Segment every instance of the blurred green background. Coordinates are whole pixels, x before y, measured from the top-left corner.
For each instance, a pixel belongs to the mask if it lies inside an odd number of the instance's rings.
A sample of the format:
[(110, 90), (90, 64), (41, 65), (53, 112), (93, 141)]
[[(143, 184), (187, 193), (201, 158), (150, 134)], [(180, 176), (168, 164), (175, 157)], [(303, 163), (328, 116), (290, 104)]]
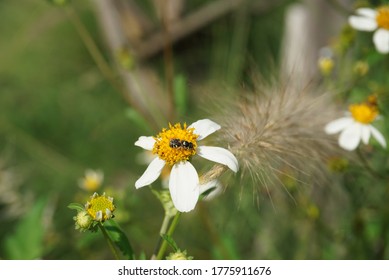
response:
[[(151, 135), (158, 132), (152, 124), (146, 127), (136, 121), (134, 110), (120, 92), (104, 77), (79, 35), (65, 7), (59, 7), (42, 0), (0, 1), (0, 149), (0, 259), (107, 259), (112, 258), (101, 233), (81, 233), (74, 230), (73, 211), (66, 207), (70, 202), (85, 203), (90, 194), (80, 188), (77, 182), (87, 168), (100, 169), (104, 172), (104, 185), (99, 191), (114, 197), (117, 208), (115, 218), (127, 234), (138, 257), (150, 257), (158, 239), (158, 233), (163, 217), (163, 208), (148, 189), (135, 190), (134, 183), (146, 168), (137, 159), (142, 150), (132, 144), (142, 135)], [(337, 174), (313, 191), (312, 186), (295, 186), (296, 182), (290, 182), (290, 189), (271, 196), (264, 190), (258, 193), (248, 180), (240, 185), (232, 180), (223, 194), (210, 202), (201, 202), (193, 212), (183, 215), (174, 237), (179, 246), (197, 259), (373, 259), (388, 258), (389, 223), (388, 184), (351, 168), (349, 175)], [(173, 46), (171, 59), (166, 60), (163, 51), (138, 62), (153, 70), (163, 82), (163, 90), (169, 87), (166, 77), (166, 63), (174, 65), (175, 89), (184, 92), (180, 95), (184, 100), (173, 119), (159, 119), (165, 126), (168, 121), (191, 121), (206, 117), (201, 98), (212, 90), (205, 90), (201, 96), (198, 90), (211, 84), (220, 88), (214, 94), (217, 100), (219, 93), (250, 86), (250, 76), (254, 71), (264, 78), (277, 76), (281, 54), (285, 14), (288, 8), (297, 1), (276, 1), (274, 5), (267, 5), (267, 1), (257, 1), (261, 6), (252, 12), (243, 4), (182, 39)], [(71, 8), (77, 14), (114, 70), (115, 57), (109, 49), (99, 23), (94, 1), (72, 1)], [(157, 26), (159, 21), (151, 1), (135, 1)], [(211, 1), (186, 1), (185, 14), (195, 10)], [(376, 163), (385, 173), (386, 152), (378, 157)], [(388, 61), (379, 57), (379, 63), (387, 65)], [(115, 72), (116, 81), (120, 81), (119, 74)], [(387, 108), (387, 98), (382, 105)]]

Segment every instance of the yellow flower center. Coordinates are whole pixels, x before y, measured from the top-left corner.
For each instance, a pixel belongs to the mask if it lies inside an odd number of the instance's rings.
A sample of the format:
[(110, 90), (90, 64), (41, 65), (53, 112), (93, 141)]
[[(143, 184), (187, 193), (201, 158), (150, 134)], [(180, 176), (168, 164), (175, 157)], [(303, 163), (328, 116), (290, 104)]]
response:
[(113, 203), (113, 199), (112, 197), (108, 197), (104, 194), (100, 196), (96, 193), (90, 198), (92, 199), (88, 201), (85, 206), (86, 210), (91, 217), (96, 221), (100, 221), (102, 222), (110, 218), (114, 215), (112, 214), (115, 209), (115, 207)]
[(376, 11), (378, 12), (376, 17), (376, 21), (379, 27), (389, 30), (389, 6), (385, 6), (380, 8)]
[(364, 103), (360, 104), (353, 104), (349, 106), (349, 110), (351, 113), (353, 118), (357, 121), (364, 124), (368, 124), (374, 121), (376, 118), (378, 114), (378, 110), (376, 106), (372, 106), (368, 104)]
[(334, 67), (334, 62), (332, 58), (326, 57), (321, 57), (318, 62), (319, 68), (321, 72), (324, 76), (328, 76), (332, 71)]
[(87, 177), (86, 179), (85, 177), (84, 184), (85, 188), (90, 191), (95, 191), (99, 187), (101, 182), (98, 178), (92, 177)]
[(167, 164), (172, 165), (180, 161), (188, 161), (192, 156), (196, 154), (197, 142), (198, 135), (194, 134), (194, 128), (187, 128), (185, 123), (182, 129), (180, 122), (173, 126), (169, 123), (169, 129), (163, 129), (155, 138), (156, 141), (153, 148), (152, 153), (158, 155), (160, 159), (164, 160)]

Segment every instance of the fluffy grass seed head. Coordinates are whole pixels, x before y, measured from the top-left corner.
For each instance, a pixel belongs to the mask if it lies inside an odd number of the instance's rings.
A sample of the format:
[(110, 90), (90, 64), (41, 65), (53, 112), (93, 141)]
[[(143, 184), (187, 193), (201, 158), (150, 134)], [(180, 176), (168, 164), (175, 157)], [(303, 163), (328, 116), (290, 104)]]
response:
[(230, 152), (236, 155), (240, 163), (242, 179), (248, 178), (252, 181), (254, 193), (258, 194), (265, 189), (268, 195), (274, 191), (273, 186), (282, 186), (289, 193), (288, 187), (283, 182), (283, 178), (290, 178), (301, 184), (309, 184), (321, 178), (318, 174), (323, 175), (327, 170), (326, 162), (328, 158), (340, 152), (334, 141), (322, 130), (325, 124), (338, 114), (325, 94), (318, 95), (317, 89), (312, 86), (303, 87), (292, 84), (283, 86), (258, 84), (254, 86), (254, 92), (244, 92), (239, 100), (232, 101), (228, 107), (224, 101), (218, 117), (214, 118), (224, 127), (220, 132), (220, 142), (228, 143)]

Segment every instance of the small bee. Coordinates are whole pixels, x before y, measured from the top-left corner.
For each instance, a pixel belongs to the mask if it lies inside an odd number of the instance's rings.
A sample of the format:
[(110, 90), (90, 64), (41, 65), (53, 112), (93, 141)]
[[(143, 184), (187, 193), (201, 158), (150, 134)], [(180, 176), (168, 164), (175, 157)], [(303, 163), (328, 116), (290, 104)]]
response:
[(181, 139), (170, 139), (169, 146), (172, 148), (180, 148), (182, 145), (181, 141), (179, 140)]
[(181, 143), (181, 144), (183, 148), (189, 150), (193, 149), (193, 143), (183, 140)]
[(194, 149), (193, 148), (193, 143), (192, 143), (188, 141), (184, 140), (180, 141), (182, 140), (175, 138), (174, 139), (170, 139), (169, 146), (176, 149), (181, 148), (188, 150)]

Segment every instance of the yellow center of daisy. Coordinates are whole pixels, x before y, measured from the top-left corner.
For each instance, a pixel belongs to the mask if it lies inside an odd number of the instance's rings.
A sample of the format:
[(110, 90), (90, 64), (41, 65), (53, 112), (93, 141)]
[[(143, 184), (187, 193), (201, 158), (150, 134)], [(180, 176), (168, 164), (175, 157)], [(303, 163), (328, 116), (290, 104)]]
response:
[(378, 114), (378, 110), (376, 106), (372, 106), (369, 104), (364, 103), (360, 104), (353, 104), (349, 106), (349, 111), (351, 112), (352, 116), (356, 121), (364, 124), (368, 124), (374, 121), (376, 118)]
[(376, 17), (376, 21), (379, 27), (389, 30), (389, 6), (385, 6), (378, 9), (377, 12), (378, 12)]
[(101, 180), (95, 177), (87, 177), (86, 179), (85, 177), (84, 184), (85, 188), (90, 191), (95, 191), (100, 186)]
[(172, 165), (180, 161), (188, 161), (192, 156), (196, 154), (197, 142), (198, 135), (194, 134), (194, 128), (187, 128), (185, 123), (182, 128), (180, 123), (178, 123), (173, 126), (169, 123), (169, 129), (163, 129), (155, 138), (156, 141), (153, 147), (152, 153), (158, 155), (160, 159), (164, 160), (167, 164)]
[(111, 218), (113, 216), (112, 214), (115, 209), (115, 207), (113, 203), (113, 198), (105, 196), (105, 193), (101, 196), (99, 196), (96, 192), (87, 203), (85, 206), (86, 210), (91, 217), (96, 221), (100, 221), (102, 222), (106, 220)]

